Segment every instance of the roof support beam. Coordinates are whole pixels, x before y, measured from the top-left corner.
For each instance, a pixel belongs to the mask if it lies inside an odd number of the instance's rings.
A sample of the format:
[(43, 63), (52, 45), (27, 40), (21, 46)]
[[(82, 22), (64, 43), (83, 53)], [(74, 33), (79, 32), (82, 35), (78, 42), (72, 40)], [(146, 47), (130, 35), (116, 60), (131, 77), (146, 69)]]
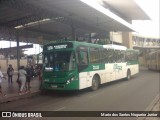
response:
[(19, 50), (19, 31), (17, 29), (16, 33), (16, 37), (17, 47), (17, 71), (19, 69), (20, 65), (20, 57), (19, 53), (20, 55)]
[(105, 31), (101, 29), (96, 27), (96, 26), (94, 27), (84, 23), (83, 21), (83, 23), (74, 19), (72, 19), (72, 16), (67, 16), (61, 15), (55, 12), (52, 12), (46, 9), (38, 7), (34, 5), (29, 3), (29, 2), (22, 0), (12, 0), (8, 1), (2, 0), (2, 4), (4, 4), (4, 5), (9, 7), (20, 11), (24, 11), (25, 14), (30, 14), (25, 17), (10, 21), (2, 22), (0, 22), (0, 25), (5, 25), (11, 27), (13, 27), (26, 24), (30, 22), (32, 22), (44, 19), (49, 18), (52, 20), (56, 20), (55, 21), (63, 23), (68, 25), (72, 25), (74, 22), (74, 26), (77, 28), (84, 29), (91, 31), (91, 30), (94, 31)]

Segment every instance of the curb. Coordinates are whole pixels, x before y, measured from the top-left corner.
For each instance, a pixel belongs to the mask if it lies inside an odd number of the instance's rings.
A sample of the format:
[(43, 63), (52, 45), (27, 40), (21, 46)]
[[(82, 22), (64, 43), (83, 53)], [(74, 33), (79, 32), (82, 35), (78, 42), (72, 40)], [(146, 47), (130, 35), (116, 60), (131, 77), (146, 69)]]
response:
[[(158, 94), (148, 107), (147, 107), (145, 111), (157, 111), (159, 110), (155, 108), (158, 108), (160, 102), (160, 98), (159, 94)], [(157, 117), (142, 117), (140, 118), (136, 119), (138, 120), (159, 120), (159, 118)]]
[(35, 96), (40, 94), (40, 91), (34, 91), (34, 92), (21, 95), (17, 94), (16, 95), (8, 96), (0, 98), (0, 104), (14, 101), (21, 99), (23, 99)]

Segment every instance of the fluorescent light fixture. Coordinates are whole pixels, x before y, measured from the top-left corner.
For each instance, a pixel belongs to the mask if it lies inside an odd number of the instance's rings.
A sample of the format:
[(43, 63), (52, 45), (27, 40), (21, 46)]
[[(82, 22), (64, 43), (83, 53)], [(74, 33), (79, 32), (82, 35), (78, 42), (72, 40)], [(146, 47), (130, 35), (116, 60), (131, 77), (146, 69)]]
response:
[(86, 4), (97, 10), (107, 16), (111, 18), (112, 19), (113, 19), (118, 22), (129, 28), (133, 30), (135, 30), (132, 25), (127, 22), (115, 14), (110, 11), (110, 10), (105, 8), (93, 0), (79, 0)]
[(18, 29), (26, 27), (33, 25), (40, 24), (38, 23), (42, 23), (52, 20), (49, 18), (45, 18), (47, 19), (44, 19), (32, 22), (22, 25), (21, 25), (14, 27), (14, 28)]

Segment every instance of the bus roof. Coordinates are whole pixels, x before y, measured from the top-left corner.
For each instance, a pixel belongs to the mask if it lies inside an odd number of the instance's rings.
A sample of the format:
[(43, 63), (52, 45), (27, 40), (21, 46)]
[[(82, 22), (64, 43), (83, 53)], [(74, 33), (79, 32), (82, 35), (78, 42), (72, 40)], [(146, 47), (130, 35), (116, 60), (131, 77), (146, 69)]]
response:
[(122, 50), (126, 50), (127, 48), (127, 47), (119, 45), (109, 44), (107, 45), (103, 45), (103, 48), (109, 49)]
[(127, 47), (120, 45), (109, 44), (105, 45), (96, 44), (84, 42), (74, 41), (63, 41), (59, 42), (50, 42), (44, 45), (44, 46), (52, 44), (57, 44), (68, 43), (72, 43), (76, 45), (76, 46), (79, 45), (83, 45), (93, 47), (97, 47), (100, 48), (98, 47), (102, 48), (100, 47), (107, 49), (121, 50), (127, 50)]
[(78, 41), (66, 41), (54, 42), (56, 41), (52, 42), (54, 41), (50, 42), (44, 45), (45, 46), (47, 46), (51, 44), (59, 44), (72, 43), (77, 46), (82, 45), (86, 46), (90, 46), (91, 48), (91, 46), (94, 47), (104, 47), (102, 46), (103, 45), (90, 43)]
[(156, 51), (152, 51), (146, 54), (148, 54), (148, 55), (156, 53), (160, 53), (160, 50), (154, 50)]

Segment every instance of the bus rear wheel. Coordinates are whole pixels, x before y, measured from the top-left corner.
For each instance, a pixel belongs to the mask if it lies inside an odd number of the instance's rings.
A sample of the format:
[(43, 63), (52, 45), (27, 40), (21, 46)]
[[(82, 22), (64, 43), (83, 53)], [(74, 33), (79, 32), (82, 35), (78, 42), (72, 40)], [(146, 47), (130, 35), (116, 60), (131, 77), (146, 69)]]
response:
[(98, 89), (99, 85), (99, 80), (97, 76), (94, 76), (92, 80), (92, 84), (91, 89), (94, 91)]
[(129, 70), (127, 70), (127, 73), (126, 80), (130, 80), (131, 78), (131, 71)]

